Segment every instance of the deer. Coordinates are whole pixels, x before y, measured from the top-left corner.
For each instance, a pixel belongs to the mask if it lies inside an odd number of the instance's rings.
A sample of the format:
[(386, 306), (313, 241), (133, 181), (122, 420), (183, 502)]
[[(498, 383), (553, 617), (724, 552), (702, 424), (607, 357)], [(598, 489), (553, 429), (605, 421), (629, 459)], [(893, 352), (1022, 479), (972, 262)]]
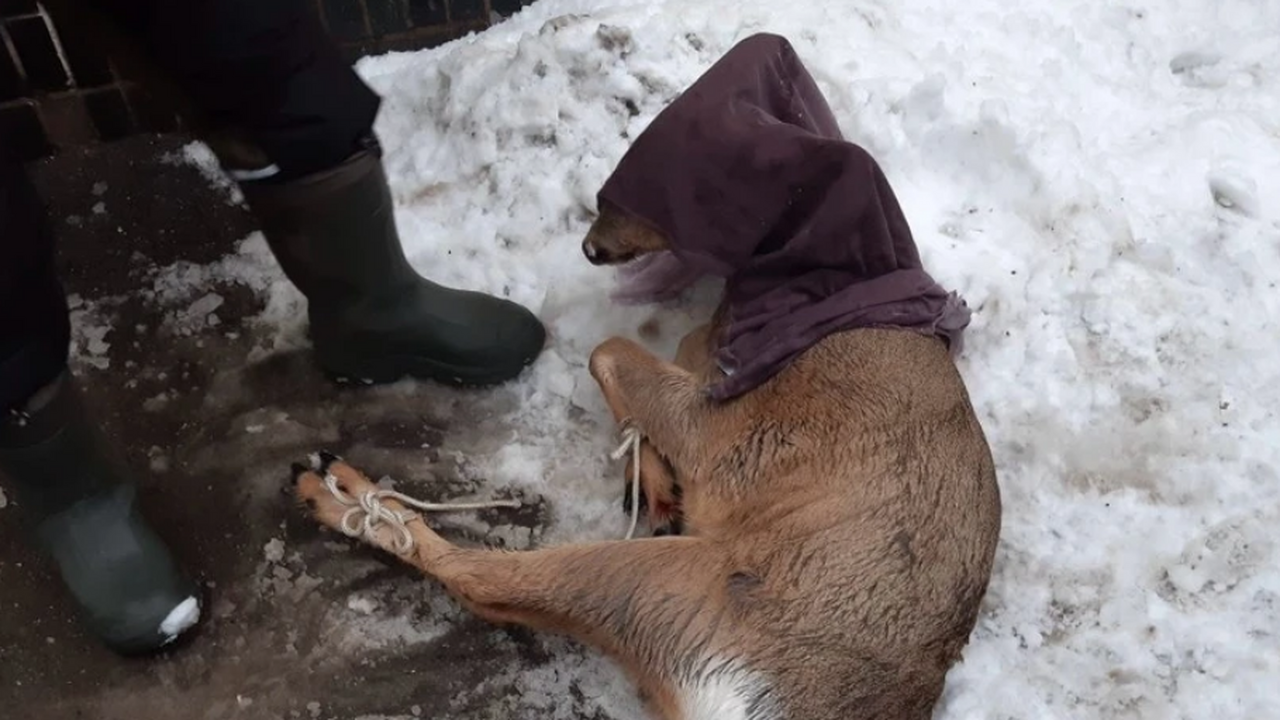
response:
[[(862, 148), (842, 138), (791, 44), (777, 35), (759, 34), (742, 41), (652, 124), (633, 146), (601, 193), (600, 209), (582, 241), (581, 252), (593, 266), (616, 267), (664, 258), (688, 278), (690, 265), (728, 278), (722, 298), (708, 320), (682, 338), (672, 359), (661, 358), (631, 338), (608, 336), (591, 351), (586, 366), (631, 454), (623, 473), (640, 492), (624, 492), (624, 503), (646, 516), (647, 535), (513, 550), (460, 546), (437, 534), (409, 498), (378, 488), (364, 471), (327, 451), (293, 467), (293, 494), (318, 523), (364, 541), (415, 567), (483, 621), (568, 636), (607, 655), (631, 677), (646, 710), (655, 720), (924, 720), (930, 718), (979, 618), (1000, 539), (1001, 501), (994, 459), (955, 358), (955, 331), (968, 323), (966, 312), (926, 277), (884, 173)], [(706, 148), (706, 133), (686, 132), (722, 170), (681, 181), (697, 184), (730, 167), (751, 192), (775, 178), (789, 178), (775, 209), (766, 202), (739, 203), (749, 220), (729, 221), (719, 256), (694, 247), (730, 199), (690, 206), (698, 218), (686, 222), (668, 207), (686, 197), (661, 184), (674, 156), (690, 151), (661, 132), (703, 123), (709, 112), (696, 103), (741, 102), (745, 88), (770, 88), (758, 102), (719, 115), (747, 125), (717, 134), (735, 155)], [(801, 274), (793, 256), (790, 275), (770, 265), (793, 244), (776, 236), (799, 205), (805, 219), (783, 235), (808, 248), (807, 233), (836, 227), (840, 244), (898, 248), (885, 263), (852, 263), (860, 279), (830, 284), (828, 296), (787, 308), (761, 345), (752, 333), (770, 325), (750, 308), (760, 291), (772, 298)], [(806, 316), (813, 303), (851, 292), (861, 298), (840, 322)], [(793, 160), (779, 161), (783, 140), (798, 140), (807, 149)], [(907, 294), (885, 291), (886, 277), (901, 280)], [(870, 202), (839, 197), (845, 188), (873, 197)], [(824, 220), (823, 206), (833, 203), (845, 208)], [(641, 188), (649, 200), (628, 196), (626, 188)], [(773, 351), (790, 334), (802, 341)]]

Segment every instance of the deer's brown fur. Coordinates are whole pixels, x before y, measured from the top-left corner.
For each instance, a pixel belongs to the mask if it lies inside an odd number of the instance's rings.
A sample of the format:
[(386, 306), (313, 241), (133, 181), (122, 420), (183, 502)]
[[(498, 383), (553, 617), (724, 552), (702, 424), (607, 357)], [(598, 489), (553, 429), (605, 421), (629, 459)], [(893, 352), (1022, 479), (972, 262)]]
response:
[[(909, 331), (866, 329), (837, 333), (818, 343), (764, 385), (731, 402), (716, 404), (701, 391), (718, 372), (712, 358), (720, 315), (685, 338), (673, 363), (664, 361), (628, 339), (611, 338), (594, 349), (589, 367), (615, 417), (641, 430), (645, 438), (642, 474), (650, 508), (681, 518), (682, 536), (565, 545), (518, 553), (456, 547), (419, 521), (411, 522), (416, 548), (403, 558), (440, 582), (467, 607), (484, 619), (573, 636), (608, 653), (631, 672), (654, 717), (664, 720), (896, 720), (928, 718), (975, 624), (991, 572), (1001, 518), (1001, 503), (991, 453), (961, 378), (942, 341)], [(590, 256), (620, 260), (662, 248), (655, 235), (605, 211), (583, 246)], [(324, 489), (320, 473), (307, 470), (298, 479), (297, 492), (320, 522), (335, 528), (343, 510)], [(350, 493), (372, 489), (366, 477), (339, 460), (327, 467)], [(389, 529), (382, 529), (376, 544), (395, 553)]]

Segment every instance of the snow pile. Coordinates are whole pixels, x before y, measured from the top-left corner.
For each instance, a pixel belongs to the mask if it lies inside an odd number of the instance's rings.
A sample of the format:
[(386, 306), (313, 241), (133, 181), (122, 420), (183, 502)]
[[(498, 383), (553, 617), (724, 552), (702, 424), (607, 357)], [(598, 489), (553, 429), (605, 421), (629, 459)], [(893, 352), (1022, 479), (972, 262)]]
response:
[[(213, 288), (241, 287), (248, 290), (264, 302), (267, 307), (256, 317), (247, 320), (251, 328), (267, 327), (270, 331), (266, 338), (267, 346), (260, 349), (261, 354), (295, 348), (305, 342), (305, 299), (292, 284), (281, 282), (281, 270), (261, 233), (255, 232), (238, 243), (235, 252), (216, 262), (203, 265), (180, 261), (164, 267), (147, 267), (147, 284), (141, 295), (149, 302), (166, 310), (162, 330), (171, 335), (188, 336), (222, 324), (223, 318), (216, 313), (226, 299)], [(204, 157), (190, 148), (200, 143), (190, 143), (186, 153), (195, 157)]]
[[(647, 121), (736, 41), (763, 30), (789, 37), (823, 88), (849, 136), (877, 156), (897, 191), (932, 274), (976, 309), (961, 364), (999, 463), (1005, 506), (1003, 540), (991, 592), (964, 661), (952, 674), (938, 718), (1235, 718), (1280, 716), (1280, 561), (1274, 529), (1280, 524), (1280, 363), (1275, 362), (1280, 302), (1280, 207), (1266, 200), (1280, 195), (1280, 5), (1239, 0), (1173, 0), (1144, 7), (1064, 0), (953, 3), (823, 0), (790, 6), (770, 0), (676, 1), (544, 0), (492, 31), (430, 51), (363, 60), (358, 69), (387, 100), (378, 123), (407, 252), (415, 267), (439, 282), (493, 292), (528, 305), (548, 323), (552, 344), (527, 377), (481, 402), (508, 409), (492, 421), (492, 447), (468, 447), (472, 473), (496, 486), (514, 485), (547, 498), (553, 517), (540, 542), (617, 537), (623, 530), (621, 470), (603, 459), (617, 438), (584, 364), (593, 345), (613, 334), (630, 334), (664, 355), (708, 310), (705, 296), (668, 310), (609, 305), (613, 276), (587, 264), (578, 251), (601, 183)], [(640, 718), (619, 675), (548, 639), (563, 659), (551, 668), (512, 671), (526, 691), (581, 698), (584, 716)], [(266, 320), (292, 335), (296, 314), (274, 311)], [(526, 697), (524, 717), (561, 717)], [(289, 296), (278, 275), (264, 291)]]
[(197, 168), (205, 179), (215, 188), (223, 192), (229, 205), (244, 205), (245, 200), (240, 189), (235, 183), (222, 169), (214, 152), (205, 143), (193, 142), (184, 146), (180, 152), (165, 155), (160, 159), (171, 164), (188, 165)]

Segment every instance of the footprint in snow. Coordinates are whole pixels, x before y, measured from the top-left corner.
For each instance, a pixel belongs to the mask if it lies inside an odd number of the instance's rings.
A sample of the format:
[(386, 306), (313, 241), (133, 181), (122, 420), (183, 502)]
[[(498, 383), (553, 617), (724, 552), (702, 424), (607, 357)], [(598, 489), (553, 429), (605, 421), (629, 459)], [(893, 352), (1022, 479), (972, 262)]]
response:
[(1186, 86), (1200, 88), (1218, 88), (1224, 86), (1228, 79), (1228, 71), (1221, 66), (1222, 57), (1214, 53), (1195, 51), (1189, 51), (1178, 54), (1170, 60), (1169, 65), (1171, 73), (1180, 78)]
[(1222, 207), (1248, 217), (1255, 217), (1258, 211), (1257, 184), (1252, 178), (1239, 171), (1228, 169), (1218, 169), (1211, 172), (1206, 178), (1215, 203)]

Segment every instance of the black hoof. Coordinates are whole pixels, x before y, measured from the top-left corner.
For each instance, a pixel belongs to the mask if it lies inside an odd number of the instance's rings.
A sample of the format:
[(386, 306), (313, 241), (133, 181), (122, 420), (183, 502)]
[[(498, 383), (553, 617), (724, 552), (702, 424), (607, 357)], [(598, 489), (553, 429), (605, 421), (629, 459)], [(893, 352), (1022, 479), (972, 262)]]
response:
[(340, 460), (338, 456), (331, 452), (327, 451), (320, 451), (318, 454), (320, 461), (319, 473), (323, 474), (327, 473), (331, 465)]
[[(634, 497), (633, 486), (631, 482), (627, 482), (624, 492), (622, 503), (624, 513), (631, 514), (634, 503)], [(642, 489), (640, 492), (639, 504), (640, 512), (644, 513), (647, 509), (647, 497)]]

